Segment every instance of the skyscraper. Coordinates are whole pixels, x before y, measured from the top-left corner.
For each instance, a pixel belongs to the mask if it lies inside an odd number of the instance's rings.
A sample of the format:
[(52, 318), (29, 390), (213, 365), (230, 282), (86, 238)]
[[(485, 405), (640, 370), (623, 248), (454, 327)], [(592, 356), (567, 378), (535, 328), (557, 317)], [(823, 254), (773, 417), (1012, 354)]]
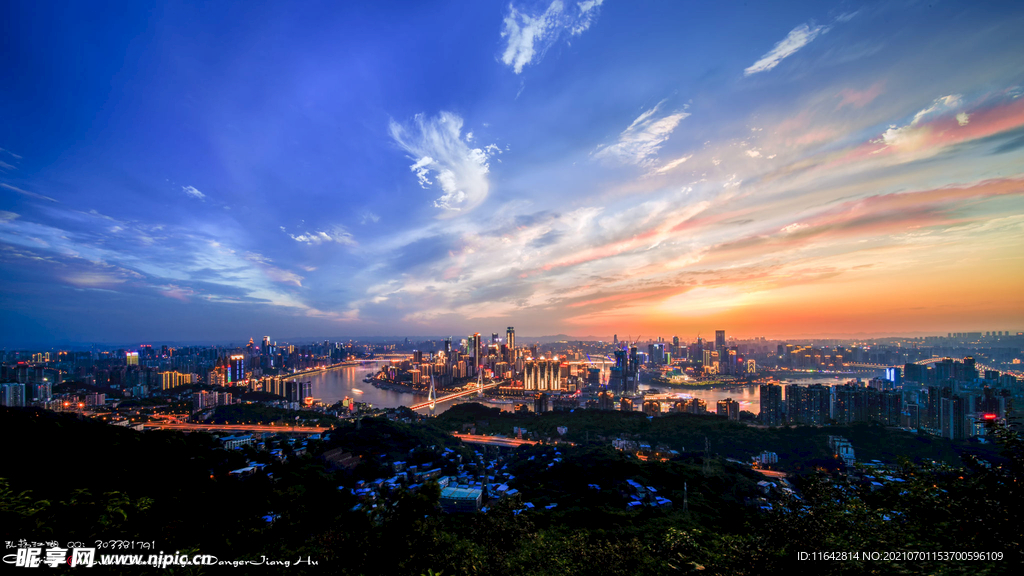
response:
[(514, 327), (510, 326), (507, 329), (507, 345), (512, 355), (514, 355), (515, 345), (515, 331)]
[(229, 356), (229, 363), (227, 371), (228, 381), (229, 384), (233, 384), (245, 378), (245, 369), (244, 365), (245, 361), (245, 356), (240, 354)]
[(474, 364), (472, 374), (475, 375), (483, 361), (482, 354), (483, 356), (481, 337), (480, 333), (475, 333), (469, 337), (470, 354), (472, 355)]
[(770, 426), (779, 426), (782, 422), (782, 387), (775, 384), (766, 384), (760, 386), (760, 413), (759, 417), (762, 424)]
[(723, 350), (726, 346), (726, 339), (724, 330), (716, 330), (716, 334), (715, 347), (716, 350)]

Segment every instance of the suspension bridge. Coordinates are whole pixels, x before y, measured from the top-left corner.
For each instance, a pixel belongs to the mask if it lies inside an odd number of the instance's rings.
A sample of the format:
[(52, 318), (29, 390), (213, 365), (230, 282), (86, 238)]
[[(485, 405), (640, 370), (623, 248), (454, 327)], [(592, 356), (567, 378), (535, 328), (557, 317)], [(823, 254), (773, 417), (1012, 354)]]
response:
[(435, 383), (432, 375), (427, 401), (409, 407), (413, 410), (417, 410), (430, 407), (429, 408), (433, 409), (437, 403), (448, 401), (458, 398), (480, 393), (486, 390), (499, 386), (500, 382), (485, 385), (480, 379), (476, 385), (469, 389), (439, 397), (436, 396)]

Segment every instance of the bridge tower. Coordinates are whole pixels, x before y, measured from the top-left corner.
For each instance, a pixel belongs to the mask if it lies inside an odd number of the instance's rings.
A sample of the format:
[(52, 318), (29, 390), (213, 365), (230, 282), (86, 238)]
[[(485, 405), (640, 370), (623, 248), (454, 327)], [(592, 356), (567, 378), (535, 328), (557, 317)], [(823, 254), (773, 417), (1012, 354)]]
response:
[(433, 410), (436, 406), (436, 394), (434, 376), (432, 373), (431, 376), (430, 385), (428, 395), (428, 400), (430, 403), (430, 408)]

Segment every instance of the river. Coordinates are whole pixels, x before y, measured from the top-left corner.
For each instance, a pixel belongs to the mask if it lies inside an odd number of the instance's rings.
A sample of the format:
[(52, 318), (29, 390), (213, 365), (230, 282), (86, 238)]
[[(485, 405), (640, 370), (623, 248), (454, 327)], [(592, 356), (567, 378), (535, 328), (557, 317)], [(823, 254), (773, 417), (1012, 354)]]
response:
[[(299, 380), (311, 382), (313, 397), (329, 404), (341, 401), (345, 396), (382, 408), (388, 408), (411, 405), (425, 401), (426, 395), (380, 389), (362, 380), (378, 371), (382, 361), (376, 361), (354, 366), (347, 366), (300, 377)], [(759, 413), (759, 387), (755, 385), (723, 388), (689, 390), (681, 393), (685, 396), (703, 399), (709, 411), (714, 412), (719, 400), (730, 398), (740, 403), (740, 409), (755, 413)], [(832, 385), (845, 383), (851, 378), (797, 378), (790, 380), (782, 380), (780, 384), (797, 383), (803, 385), (818, 383)], [(433, 413), (441, 413), (457, 403), (479, 401), (472, 396), (438, 404)], [(488, 402), (481, 403), (511, 411), (514, 405)], [(658, 389), (663, 393), (673, 394), (681, 391), (666, 387)], [(533, 401), (524, 401), (532, 407)], [(641, 384), (640, 389), (648, 388)]]

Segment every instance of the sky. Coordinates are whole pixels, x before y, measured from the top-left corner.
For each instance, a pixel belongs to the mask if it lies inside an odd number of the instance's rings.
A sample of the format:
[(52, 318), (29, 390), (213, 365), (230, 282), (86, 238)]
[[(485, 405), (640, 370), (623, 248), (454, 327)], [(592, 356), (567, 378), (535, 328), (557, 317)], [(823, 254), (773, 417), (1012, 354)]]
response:
[(593, 0), (390, 2), (47, 3), (15, 0), (0, 7), (0, 344), (142, 342), (331, 336), (502, 333), (507, 325), (530, 337), (551, 334), (693, 338), (719, 328), (736, 337), (799, 337), (1024, 329), (1024, 5), (1018, 2), (713, 2)]

